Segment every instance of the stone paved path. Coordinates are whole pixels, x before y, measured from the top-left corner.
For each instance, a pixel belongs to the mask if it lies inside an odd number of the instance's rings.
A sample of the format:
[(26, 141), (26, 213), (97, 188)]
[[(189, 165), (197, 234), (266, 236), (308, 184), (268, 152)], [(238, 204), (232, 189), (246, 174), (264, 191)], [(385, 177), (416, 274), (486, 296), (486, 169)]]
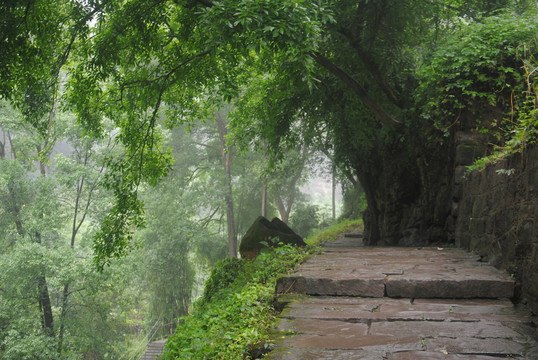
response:
[(538, 344), (535, 318), (523, 308), (515, 307), (509, 299), (513, 296), (514, 284), (510, 277), (479, 261), (479, 257), (456, 249), (422, 248), (375, 248), (359, 247), (357, 239), (346, 239), (325, 247), (323, 254), (311, 258), (292, 275), (279, 281), (277, 291), (283, 294), (282, 301), (289, 302), (284, 311), (278, 328), (281, 332), (278, 348), (267, 355), (266, 359), (285, 360), (333, 359), (337, 360), (372, 359), (470, 359), (483, 360), (504, 358), (527, 359), (538, 359)]
[(160, 355), (162, 355), (165, 343), (166, 343), (167, 339), (165, 339), (161, 340), (155, 341), (149, 344), (147, 349), (143, 356), (139, 359), (142, 360), (156, 360), (158, 359)]

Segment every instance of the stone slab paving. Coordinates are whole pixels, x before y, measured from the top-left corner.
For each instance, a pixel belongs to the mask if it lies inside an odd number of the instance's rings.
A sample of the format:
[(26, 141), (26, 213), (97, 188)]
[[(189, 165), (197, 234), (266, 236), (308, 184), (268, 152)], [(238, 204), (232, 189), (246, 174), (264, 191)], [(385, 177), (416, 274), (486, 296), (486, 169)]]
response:
[(281, 293), (280, 300), (286, 303), (277, 331), (278, 347), (265, 357), (272, 360), (346, 359), (406, 359), (483, 360), (504, 358), (527, 359), (538, 359), (538, 343), (535, 317), (522, 307), (516, 307), (508, 298), (512, 297), (514, 284), (509, 277), (479, 261), (479, 257), (454, 249), (422, 248), (371, 248), (347, 247), (344, 240), (339, 246), (327, 247), (323, 254), (310, 259), (291, 276), (277, 283), (277, 292)]
[(298, 269), (295, 274), (280, 279), (277, 285), (277, 293), (301, 293), (313, 295), (380, 297), (439, 298), (509, 298), (513, 296), (514, 281), (494, 268), (479, 261), (480, 257), (458, 249), (425, 248), (377, 247), (339, 247), (335, 248), (326, 248), (323, 254), (310, 259)]

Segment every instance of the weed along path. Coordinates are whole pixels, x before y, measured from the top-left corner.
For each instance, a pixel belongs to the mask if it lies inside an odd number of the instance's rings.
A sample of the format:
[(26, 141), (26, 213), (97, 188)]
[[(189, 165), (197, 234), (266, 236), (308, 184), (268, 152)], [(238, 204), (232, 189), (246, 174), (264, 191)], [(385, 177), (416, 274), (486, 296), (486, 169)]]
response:
[(514, 295), (514, 280), (481, 261), (479, 257), (458, 249), (425, 248), (361, 247), (357, 238), (345, 238), (338, 242), (325, 246), (323, 253), (311, 258), (297, 269), (295, 273), (278, 281), (277, 290), (286, 306), (282, 312), (276, 348), (265, 357), (272, 360), (292, 360), (329, 359), (333, 360), (376, 359), (441, 359), (452, 360), (459, 359), (490, 360), (502, 358), (525, 359), (538, 359), (538, 342), (535, 318), (523, 308), (514, 305), (510, 300)]

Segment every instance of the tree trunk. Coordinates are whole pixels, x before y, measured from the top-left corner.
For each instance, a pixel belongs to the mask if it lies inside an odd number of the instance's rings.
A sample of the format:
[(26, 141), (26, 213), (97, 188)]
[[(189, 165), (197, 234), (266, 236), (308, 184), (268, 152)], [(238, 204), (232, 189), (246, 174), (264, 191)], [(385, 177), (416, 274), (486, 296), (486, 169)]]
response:
[(237, 257), (237, 237), (235, 232), (234, 215), (234, 209), (232, 188), (231, 165), (232, 156), (231, 149), (227, 144), (226, 139), (227, 131), (226, 126), (220, 114), (216, 111), (215, 117), (218, 128), (223, 162), (225, 174), (225, 198), (226, 208), (227, 226), (229, 249), (229, 253), (230, 257), (235, 258)]
[[(46, 334), (52, 337), (54, 336), (54, 324), (53, 315), (48, 286), (45, 273), (38, 277), (37, 281), (38, 285), (38, 299), (40, 308), (42, 312), (42, 322), (43, 328)], [(46, 176), (46, 169), (45, 164), (41, 161), (39, 161), (39, 167), (41, 176), (44, 177)], [(38, 230), (35, 233), (35, 243), (42, 244), (41, 234)], [(39, 155), (42, 149), (41, 146), (37, 146), (37, 151)]]
[(297, 184), (302, 174), (306, 164), (306, 160), (309, 153), (308, 149), (306, 146), (301, 149), (301, 156), (300, 160), (297, 165), (291, 170), (295, 172), (289, 183), (286, 184), (288, 193), (287, 195), (286, 204), (282, 196), (285, 192), (282, 188), (282, 186), (277, 186), (275, 197), (275, 202), (282, 221), (287, 224), (289, 219), (289, 215), (294, 204), (297, 192)]
[[(8, 206), (7, 206), (14, 215), (14, 220), (17, 232), (19, 236), (24, 237), (24, 231), (22, 223), (20, 219), (20, 207), (18, 203), (17, 205), (16, 192), (14, 187), (17, 184), (9, 183), (7, 185), (9, 200)], [(7, 132), (7, 136), (9, 141), (12, 155), (15, 160), (16, 158), (16, 150), (15, 148), (9, 132)], [(5, 148), (6, 144), (4, 138), (4, 142), (0, 142), (1, 148), (0, 159), (5, 159)]]
[[(42, 327), (46, 334), (52, 337), (54, 336), (54, 322), (52, 309), (46, 276), (45, 274), (41, 274), (37, 279), (38, 293), (38, 301), (41, 314)], [(36, 231), (35, 235), (35, 239), (36, 243), (41, 244), (42, 242), (40, 233)]]
[(335, 199), (336, 195), (336, 178), (335, 174), (336, 170), (336, 166), (334, 162), (332, 162), (332, 174), (331, 183), (332, 187), (331, 198), (332, 212), (332, 216), (333, 222), (336, 218), (336, 203)]
[(61, 354), (63, 350), (63, 343), (65, 327), (65, 321), (67, 305), (69, 293), (69, 284), (65, 284), (64, 287), (62, 295), (62, 302), (60, 316), (60, 325), (58, 333), (58, 343), (57, 348), (58, 354)]
[(4, 159), (5, 157), (5, 140), (4, 142), (0, 141), (0, 159)]
[(372, 155), (374, 167), (362, 168), (357, 164), (357, 172), (360, 183), (365, 192), (368, 206), (363, 216), (365, 225), (365, 245), (391, 245), (418, 246), (447, 241), (448, 235), (445, 226), (450, 213), (450, 205), (454, 174), (450, 141), (447, 140), (445, 144), (428, 144), (416, 145), (417, 152), (410, 152), (405, 144), (392, 144)]
[(44, 330), (47, 335), (53, 337), (54, 335), (54, 325), (53, 316), (50, 298), (49, 294), (47, 281), (45, 275), (43, 275), (37, 278), (38, 288), (38, 298), (39, 306), (41, 310), (42, 314), (42, 326)]
[(286, 224), (288, 223), (290, 210), (291, 210), (291, 205), (294, 203), (291, 201), (289, 202), (288, 207), (285, 206), (281, 196), (279, 195), (281, 194), (276, 194), (275, 199), (276, 206), (282, 221)]
[(289, 189), (290, 192), (287, 200), (287, 204), (285, 204), (283, 199), (281, 195), (282, 193), (281, 189), (279, 189), (275, 196), (275, 202), (282, 221), (286, 224), (288, 223), (291, 210), (294, 204), (297, 190), (296, 191), (296, 186), (298, 181), (301, 176), (304, 166), (304, 162), (303, 160), (301, 167), (297, 173), (292, 179)]

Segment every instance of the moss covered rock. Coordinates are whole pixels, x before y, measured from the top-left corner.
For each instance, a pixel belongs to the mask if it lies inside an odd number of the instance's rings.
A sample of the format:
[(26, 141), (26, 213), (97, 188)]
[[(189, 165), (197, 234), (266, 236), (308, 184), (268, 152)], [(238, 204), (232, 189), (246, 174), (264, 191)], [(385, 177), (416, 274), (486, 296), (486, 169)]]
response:
[(275, 218), (271, 221), (260, 215), (253, 223), (242, 238), (239, 250), (242, 258), (255, 258), (264, 247), (276, 247), (280, 244), (290, 244), (298, 246), (305, 246), (306, 244), (300, 236), (295, 233), (292, 229), (279, 219)]

